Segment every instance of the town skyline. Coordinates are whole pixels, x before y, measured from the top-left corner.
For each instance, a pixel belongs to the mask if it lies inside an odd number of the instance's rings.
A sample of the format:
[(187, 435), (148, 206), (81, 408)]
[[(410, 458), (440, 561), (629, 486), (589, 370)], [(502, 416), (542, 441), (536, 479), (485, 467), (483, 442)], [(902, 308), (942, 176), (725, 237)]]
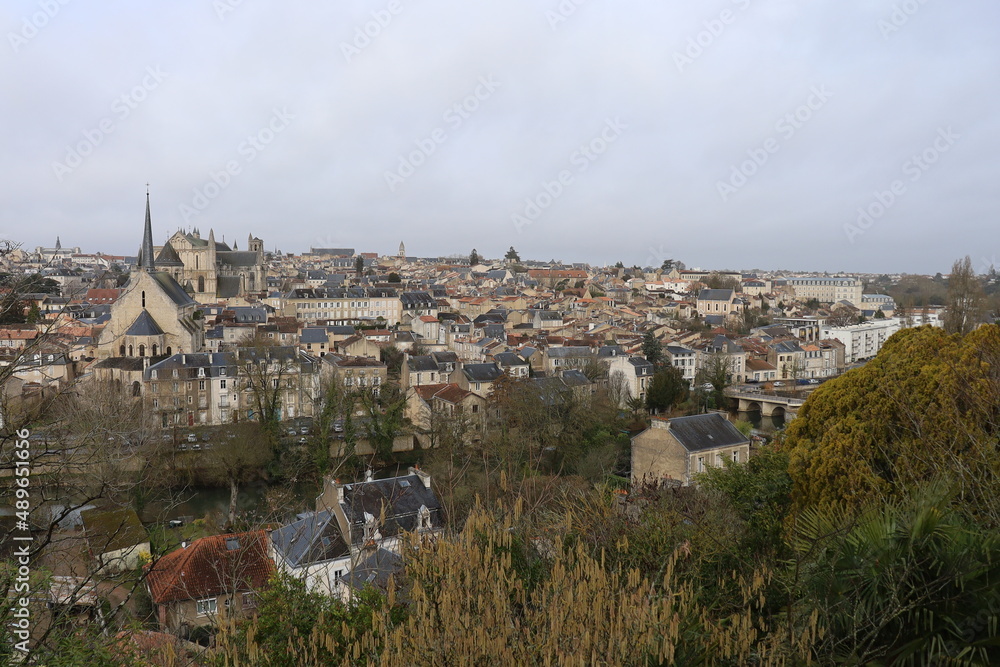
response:
[(277, 7), (225, 0), (190, 8), (138, 7), (115, 1), (96, 9), (73, 3), (16, 0), (0, 9), (8, 50), (0, 69), (14, 94), (0, 113), (12, 131), (1, 172), (6, 186), (0, 198), (0, 233), (31, 245), (46, 245), (76, 229), (98, 237), (73, 244), (118, 253), (131, 252), (131, 232), (144, 182), (153, 183), (154, 221), (161, 233), (196, 226), (232, 238), (248, 229), (290, 251), (334, 244), (390, 250), (403, 239), (416, 255), (501, 251), (513, 244), (535, 258), (648, 265), (661, 249), (693, 266), (801, 266), (822, 271), (944, 272), (954, 257), (994, 258), (1000, 125), (993, 79), (1000, 63), (1000, 49), (990, 31), (1000, 8), (983, 0), (961, 4), (885, 1), (814, 6), (736, 0), (693, 6), (519, 1), (491, 7), (359, 1), (322, 8), (295, 2)]

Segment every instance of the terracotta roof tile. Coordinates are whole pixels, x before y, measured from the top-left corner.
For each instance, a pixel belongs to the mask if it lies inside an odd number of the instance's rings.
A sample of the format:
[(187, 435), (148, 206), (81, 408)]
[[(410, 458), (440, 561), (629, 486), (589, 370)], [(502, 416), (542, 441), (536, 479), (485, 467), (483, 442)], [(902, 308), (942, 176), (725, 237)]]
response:
[(153, 601), (158, 604), (181, 600), (200, 599), (216, 596), (227, 591), (247, 591), (262, 588), (274, 570), (274, 566), (268, 556), (267, 535), (264, 530), (250, 532), (207, 537), (196, 540), (186, 547), (173, 551), (147, 567), (148, 575), (147, 579)]

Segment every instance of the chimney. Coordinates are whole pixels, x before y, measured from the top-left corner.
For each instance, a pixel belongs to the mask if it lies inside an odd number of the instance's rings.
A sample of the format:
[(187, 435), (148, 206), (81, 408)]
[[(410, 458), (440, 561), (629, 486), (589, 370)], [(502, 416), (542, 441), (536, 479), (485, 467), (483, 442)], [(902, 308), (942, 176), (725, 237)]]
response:
[(431, 489), (431, 477), (429, 474), (422, 471), (417, 467), (409, 467), (407, 472), (411, 475), (415, 475), (419, 477), (427, 489)]

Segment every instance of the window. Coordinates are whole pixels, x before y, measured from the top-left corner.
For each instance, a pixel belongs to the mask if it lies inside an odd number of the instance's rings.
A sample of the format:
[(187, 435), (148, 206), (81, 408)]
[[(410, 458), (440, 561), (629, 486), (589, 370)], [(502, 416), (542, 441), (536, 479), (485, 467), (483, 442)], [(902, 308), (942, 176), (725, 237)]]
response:
[(225, 368), (220, 368), (220, 375), (222, 376), (226, 376), (227, 374), (227, 369)]
[(205, 615), (217, 613), (217, 598), (201, 599), (197, 601), (197, 615)]
[(698, 472), (704, 472), (705, 468), (705, 461), (704, 457), (699, 457), (698, 460)]
[(141, 306), (142, 308), (146, 308), (146, 295), (145, 291), (141, 291)]
[(159, 406), (158, 400), (157, 398), (153, 398), (152, 403), (153, 408), (158, 408)]
[(151, 373), (151, 378), (152, 380), (156, 380), (158, 377), (158, 371), (156, 370), (152, 370)]
[(205, 380), (199, 380), (199, 390), (205, 390), (206, 386), (206, 384)]
[(732, 460), (735, 462), (739, 462), (739, 451), (735, 449), (732, 453)]
[(223, 379), (221, 380), (220, 381), (220, 389), (226, 389), (227, 387), (227, 380)]
[(172, 388), (173, 392), (177, 392), (178, 390), (179, 385), (178, 382), (173, 382), (172, 384)]

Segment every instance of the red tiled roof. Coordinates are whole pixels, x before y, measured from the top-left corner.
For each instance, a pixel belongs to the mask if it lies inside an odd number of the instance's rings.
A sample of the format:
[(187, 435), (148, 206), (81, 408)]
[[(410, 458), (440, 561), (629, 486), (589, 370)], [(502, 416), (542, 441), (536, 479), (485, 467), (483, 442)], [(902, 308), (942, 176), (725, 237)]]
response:
[[(153, 602), (159, 604), (175, 601), (214, 597), (225, 592), (256, 590), (263, 587), (274, 570), (274, 566), (268, 556), (267, 535), (264, 530), (250, 532), (207, 537), (196, 540), (186, 547), (173, 551), (147, 567), (148, 575), (147, 579)], [(238, 540), (239, 548), (231, 549), (227, 546), (233, 539)]]

